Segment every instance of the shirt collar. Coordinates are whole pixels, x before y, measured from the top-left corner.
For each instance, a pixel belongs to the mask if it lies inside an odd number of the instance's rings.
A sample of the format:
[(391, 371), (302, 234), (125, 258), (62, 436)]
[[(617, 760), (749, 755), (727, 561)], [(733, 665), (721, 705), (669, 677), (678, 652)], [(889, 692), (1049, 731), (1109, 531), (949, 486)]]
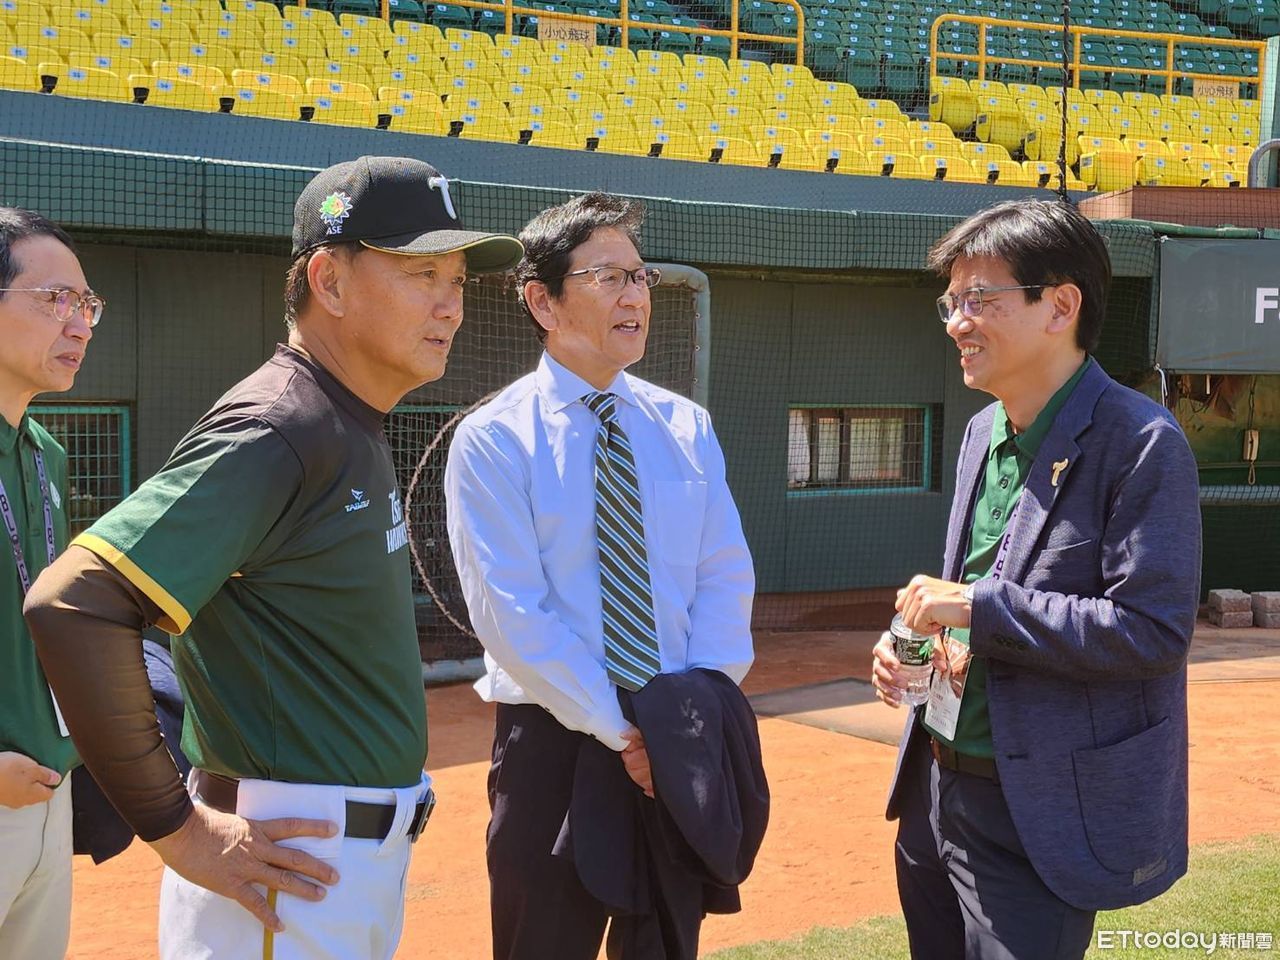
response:
[(44, 444), (29, 414), (24, 412), (23, 416), (16, 428), (10, 425), (4, 418), (0, 417), (0, 452), (7, 453), (11, 452), (15, 449), (19, 438), (24, 438), (37, 449), (43, 452)]
[(990, 454), (995, 455), (1002, 444), (1012, 439), (1021, 454), (1034, 459), (1058, 414), (1086, 372), (1094, 362), (1092, 357), (1086, 356), (1085, 360), (1072, 376), (1051, 398), (1027, 430), (1020, 434), (1015, 434), (1003, 404), (998, 402), (993, 422), (990, 445)]
[(544, 350), (535, 375), (536, 388), (553, 412), (559, 412), (590, 393), (599, 392), (611, 393), (621, 400), (634, 406), (636, 399), (625, 371), (619, 373), (612, 383), (605, 390), (600, 391), (557, 361)]

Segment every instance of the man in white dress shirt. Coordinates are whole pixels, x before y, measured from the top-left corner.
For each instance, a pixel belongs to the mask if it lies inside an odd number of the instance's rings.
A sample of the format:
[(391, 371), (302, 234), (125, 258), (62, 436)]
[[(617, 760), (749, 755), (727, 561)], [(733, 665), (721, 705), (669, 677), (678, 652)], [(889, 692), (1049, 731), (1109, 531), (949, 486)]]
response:
[(521, 301), (546, 349), (537, 367), (460, 423), (449, 453), (445, 482), (450, 540), (473, 626), (485, 648), (487, 673), (475, 686), (485, 700), (498, 703), (489, 796), (492, 813), (487, 846), (495, 960), (595, 960), (609, 914), (581, 885), (571, 857), (552, 856), (570, 803), (578, 747), (590, 736), (616, 751), (637, 789), (654, 796), (645, 742), (619, 706), (619, 688), (636, 691), (655, 675), (707, 667), (740, 682), (754, 659), (749, 627), (755, 578), (738, 513), (726, 483), (724, 458), (705, 410), (685, 398), (623, 373), (643, 356), (658, 270), (646, 267), (639, 253), (640, 203), (596, 193), (544, 211), (520, 235), (527, 254), (515, 272)]

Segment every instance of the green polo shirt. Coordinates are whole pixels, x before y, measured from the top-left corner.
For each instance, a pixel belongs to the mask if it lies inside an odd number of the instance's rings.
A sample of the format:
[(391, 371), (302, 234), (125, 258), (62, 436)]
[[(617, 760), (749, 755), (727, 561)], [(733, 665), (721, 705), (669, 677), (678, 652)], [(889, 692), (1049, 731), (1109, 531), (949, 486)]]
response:
[[(1014, 432), (1002, 403), (996, 405), (986, 466), (979, 485), (962, 579), (967, 584), (988, 576), (992, 569), (1010, 516), (1015, 508), (1039, 449), (1059, 412), (1094, 360), (1087, 358), (1078, 371), (1056, 392), (1026, 431), (1020, 435)], [(929, 728), (939, 741), (950, 745), (959, 753), (993, 759), (994, 753), (988, 707), (986, 657), (972, 657), (953, 740), (947, 740)], [(955, 639), (968, 644), (969, 629), (955, 629), (950, 633)]]
[[(0, 615), (4, 625), (0, 641), (0, 750), (20, 752), (63, 774), (80, 763), (71, 740), (60, 735), (51, 695), (22, 615), (24, 595), (7, 532), (0, 522)], [(57, 552), (66, 547), (67, 521), (64, 505), (67, 492), (67, 455), (60, 445), (27, 414), (16, 429), (0, 417), (0, 478), (11, 507), (22, 544), (24, 559), (32, 583), (48, 564), (43, 503), (34, 453), (41, 452), (50, 486), (50, 499)]]
[(174, 634), (174, 665), (187, 702), (182, 746), (193, 765), (232, 777), (371, 787), (400, 787), (419, 783), (426, 753), (425, 705), (412, 595), (407, 524), (381, 413), (365, 404), (324, 369), (298, 352), (282, 346), (270, 361), (223, 397), (189, 432), (160, 471), (74, 541), (98, 554), (150, 598), (163, 613), (159, 625)]

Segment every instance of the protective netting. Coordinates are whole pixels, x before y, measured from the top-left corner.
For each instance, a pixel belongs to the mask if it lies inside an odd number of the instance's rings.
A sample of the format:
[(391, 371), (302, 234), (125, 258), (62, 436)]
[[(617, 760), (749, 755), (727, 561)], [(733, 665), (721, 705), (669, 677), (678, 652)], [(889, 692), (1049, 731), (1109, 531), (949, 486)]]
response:
[[(0, 201), (35, 208), (72, 229), (90, 282), (110, 303), (74, 392), (42, 415), (70, 448), (82, 524), (155, 470), (190, 423), (283, 339), (280, 299), (294, 199), (318, 167), (368, 152), (422, 156), (458, 180), (452, 193), (470, 227), (516, 233), (537, 211), (590, 188), (643, 197), (649, 209), (643, 252), (650, 261), (695, 267), (658, 287), (647, 357), (633, 371), (710, 406), (758, 573), (757, 624), (773, 628), (881, 626), (894, 590), (914, 573), (937, 571), (964, 424), (989, 398), (967, 390), (933, 303), (946, 282), (923, 271), (929, 246), (967, 215), (1009, 197), (1067, 195), (1100, 224), (1116, 270), (1098, 360), (1119, 380), (1166, 401), (1186, 430), (1203, 469), (1206, 587), (1279, 588), (1280, 380), (1276, 366), (1218, 368), (1213, 360), (1156, 370), (1157, 340), (1181, 309), (1183, 331), (1247, 331), (1265, 337), (1280, 323), (1280, 306), (1228, 304), (1227, 291), (1271, 290), (1266, 272), (1201, 271), (1177, 302), (1161, 302), (1161, 242), (1250, 243), (1267, 261), (1280, 221), (1276, 190), (1245, 190), (1250, 153), (1270, 133), (1262, 105), (1270, 80), (1260, 39), (1280, 31), (1280, 10), (1270, 1), (1073, 0), (1067, 4), (854, 0), (805, 3), (805, 68), (796, 69), (794, 45), (746, 38), (731, 61), (720, 36), (695, 34), (687, 49), (668, 27), (728, 29), (733, 5), (720, 0), (644, 7), (623, 52), (616, 26), (597, 23), (595, 49), (537, 37), (539, 14), (515, 15), (512, 37), (485, 6), (394, 4), (401, 13), (387, 29), (342, 18), (373, 13), (344, 3), (307, 29), (264, 26), (309, 19), (241, 1), (182, 0), (140, 8), (131, 0), (46, 5), (1, 0)], [(474, 285), (446, 378), (407, 397), (386, 424), (411, 512), (420, 639), (427, 660), (466, 658), (476, 653), (446, 545), (439, 481), (452, 426), (461, 412), (534, 367), (539, 343), (502, 279)], [(761, 35), (796, 35), (795, 8), (754, 0), (739, 5), (739, 27)], [(538, 5), (545, 16), (614, 14), (601, 5)], [(288, 53), (290, 29), (307, 35), (312, 58)], [(1227, 342), (1216, 355), (1266, 353)]]

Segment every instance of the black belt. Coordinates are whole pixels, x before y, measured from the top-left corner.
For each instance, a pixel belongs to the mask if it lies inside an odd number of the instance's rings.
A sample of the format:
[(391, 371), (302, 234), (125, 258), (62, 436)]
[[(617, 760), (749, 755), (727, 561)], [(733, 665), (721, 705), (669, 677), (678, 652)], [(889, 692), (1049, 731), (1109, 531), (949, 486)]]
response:
[[(345, 836), (349, 838), (383, 840), (389, 834), (395, 819), (397, 808), (395, 804), (381, 804), (347, 800)], [(192, 772), (191, 788), (194, 797), (205, 805), (226, 813), (235, 813), (239, 780), (196, 768)], [(417, 803), (408, 832), (409, 842), (416, 842), (425, 828), (435, 803), (434, 793), (429, 787), (426, 797)]]
[(936, 738), (930, 737), (931, 751), (939, 765), (954, 771), (979, 776), (999, 783), (997, 768), (994, 760), (960, 753), (940, 742)]

